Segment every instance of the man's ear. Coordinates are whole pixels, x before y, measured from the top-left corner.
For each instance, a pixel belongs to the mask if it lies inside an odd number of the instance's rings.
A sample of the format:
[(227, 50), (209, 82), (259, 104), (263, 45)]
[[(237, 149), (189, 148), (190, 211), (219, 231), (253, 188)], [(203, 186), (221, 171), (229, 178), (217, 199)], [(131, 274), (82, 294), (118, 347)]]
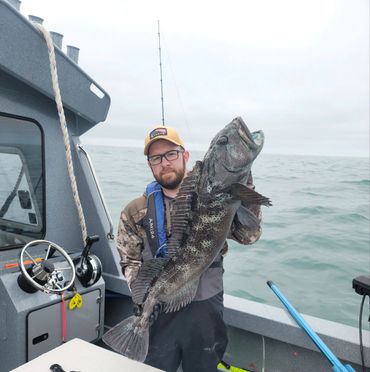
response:
[(185, 150), (183, 154), (183, 159), (184, 157), (185, 162), (189, 162), (188, 161), (190, 157), (190, 153), (189, 152)]

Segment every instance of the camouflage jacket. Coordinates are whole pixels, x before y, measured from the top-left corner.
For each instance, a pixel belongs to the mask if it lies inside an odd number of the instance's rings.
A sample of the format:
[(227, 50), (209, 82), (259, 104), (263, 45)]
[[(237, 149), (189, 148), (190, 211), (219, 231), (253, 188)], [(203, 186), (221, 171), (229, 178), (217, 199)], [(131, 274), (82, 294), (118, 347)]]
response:
[[(144, 194), (129, 203), (121, 212), (117, 236), (117, 246), (120, 256), (120, 262), (124, 276), (125, 276), (129, 286), (131, 289), (131, 284), (135, 279), (143, 261), (153, 257), (145, 257), (144, 249), (147, 244), (147, 236), (141, 222), (146, 214), (147, 208), (147, 199)], [(228, 238), (232, 239), (242, 244), (251, 244), (257, 241), (261, 234), (261, 227), (257, 230), (251, 230), (242, 225), (236, 215), (230, 229)], [(171, 233), (170, 228), (171, 224), (170, 215), (172, 200), (166, 197), (164, 199), (165, 203), (166, 217), (165, 215), (167, 237)], [(262, 218), (262, 215), (260, 206), (253, 206), (252, 212), (256, 215), (260, 222)], [(226, 242), (221, 254), (226, 254), (228, 248)], [(254, 188), (253, 185), (248, 185), (248, 187)]]

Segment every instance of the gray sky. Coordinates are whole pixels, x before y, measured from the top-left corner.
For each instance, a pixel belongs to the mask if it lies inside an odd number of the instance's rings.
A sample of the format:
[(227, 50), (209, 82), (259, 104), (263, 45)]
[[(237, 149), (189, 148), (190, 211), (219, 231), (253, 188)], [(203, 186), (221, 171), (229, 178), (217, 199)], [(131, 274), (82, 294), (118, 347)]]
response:
[(65, 36), (63, 46), (72, 45), (80, 48), (80, 66), (110, 94), (112, 102), (107, 120), (82, 138), (85, 143), (142, 145), (145, 133), (161, 120), (157, 19), (161, 22), (162, 56), (164, 79), (165, 121), (179, 130), (189, 147), (205, 149), (215, 133), (236, 116), (242, 116), (251, 130), (264, 130), (266, 139), (264, 153), (360, 156), (369, 156), (369, 0), (298, 0), (188, 1), (62, 0), (22, 0), (21, 11), (25, 15), (32, 14), (44, 18), (44, 26)]

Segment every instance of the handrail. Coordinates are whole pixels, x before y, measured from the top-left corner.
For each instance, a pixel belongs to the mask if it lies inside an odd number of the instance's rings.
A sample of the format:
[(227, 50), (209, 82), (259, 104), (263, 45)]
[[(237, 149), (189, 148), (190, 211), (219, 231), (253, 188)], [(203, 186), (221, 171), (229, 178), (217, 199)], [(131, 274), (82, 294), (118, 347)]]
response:
[(99, 196), (101, 200), (106, 216), (110, 226), (110, 230), (108, 234), (107, 235), (108, 239), (114, 240), (114, 234), (113, 229), (114, 231), (113, 223), (111, 218), (106, 204), (97, 178), (96, 173), (92, 164), (91, 158), (87, 152), (84, 148), (82, 144), (77, 144), (77, 148), (84, 154), (86, 158), (91, 171), (93, 176), (94, 181), (98, 191)]

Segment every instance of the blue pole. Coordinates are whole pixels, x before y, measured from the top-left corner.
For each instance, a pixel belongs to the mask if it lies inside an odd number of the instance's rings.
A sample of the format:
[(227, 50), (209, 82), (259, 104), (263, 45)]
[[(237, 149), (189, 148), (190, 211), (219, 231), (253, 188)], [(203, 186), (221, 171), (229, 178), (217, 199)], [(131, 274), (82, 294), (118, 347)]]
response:
[(268, 285), (276, 295), (286, 308), (290, 314), (301, 328), (306, 332), (311, 339), (328, 360), (331, 364), (334, 372), (355, 372), (355, 370), (349, 365), (344, 366), (320, 338), (312, 329), (303, 318), (297, 311), (288, 301), (272, 281), (267, 281)]

